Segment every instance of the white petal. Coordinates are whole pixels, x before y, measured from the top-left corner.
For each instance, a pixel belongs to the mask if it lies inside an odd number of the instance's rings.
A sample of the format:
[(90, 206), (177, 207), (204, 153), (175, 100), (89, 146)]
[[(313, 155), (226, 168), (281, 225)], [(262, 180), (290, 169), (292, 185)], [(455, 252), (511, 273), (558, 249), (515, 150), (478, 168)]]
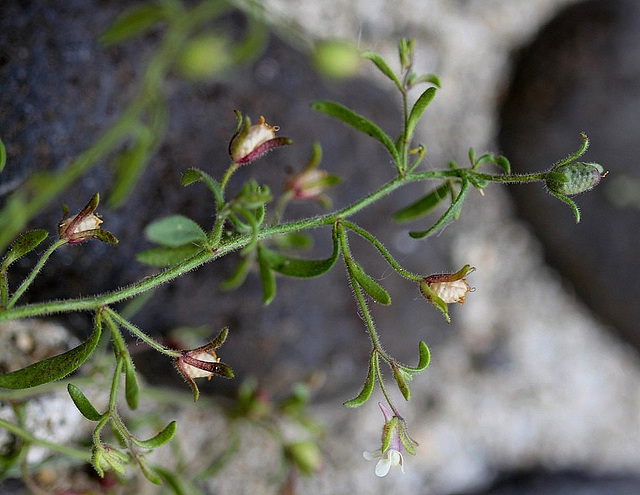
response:
[(375, 451), (364, 451), (363, 453), (363, 457), (367, 460), (372, 460), (381, 458), (382, 454), (380, 449), (379, 449)]
[(376, 465), (375, 472), (376, 476), (381, 477), (383, 477), (387, 475), (390, 469), (391, 465), (391, 464), (388, 458), (381, 458)]

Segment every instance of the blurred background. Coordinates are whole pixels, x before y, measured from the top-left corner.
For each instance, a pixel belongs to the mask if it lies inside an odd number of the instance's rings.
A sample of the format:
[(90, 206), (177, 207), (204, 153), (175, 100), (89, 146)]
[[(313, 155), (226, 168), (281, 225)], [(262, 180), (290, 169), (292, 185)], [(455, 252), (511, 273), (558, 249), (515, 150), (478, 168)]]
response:
[[(154, 218), (179, 212), (207, 225), (212, 217), (211, 200), (203, 189), (181, 190), (180, 172), (196, 166), (219, 178), (228, 165), (227, 144), (236, 127), (234, 108), (256, 119), (262, 115), (295, 143), (239, 171), (230, 188), (253, 176), (279, 193), (289, 172), (303, 168), (315, 140), (324, 148), (322, 167), (343, 180), (331, 193), (334, 207), (345, 206), (394, 176), (394, 170), (375, 141), (311, 110), (310, 103), (322, 98), (344, 103), (395, 135), (401, 122), (400, 99), (389, 82), (367, 64), (353, 65), (345, 45), (326, 61), (317, 55), (328, 39), (379, 52), (396, 69), (398, 38), (416, 37), (416, 73), (436, 73), (443, 84), (419, 128), (418, 137), (427, 148), (426, 169), (445, 168), (449, 160), (466, 163), (468, 148), (506, 154), (516, 172), (544, 170), (579, 148), (582, 131), (593, 143), (583, 160), (601, 163), (610, 173), (595, 190), (576, 198), (583, 220), (576, 226), (570, 209), (546, 193), (540, 184), (488, 187), (485, 196), (471, 194), (460, 217), (437, 237), (415, 242), (406, 233), (427, 223), (396, 225), (390, 215), (427, 190), (425, 185), (386, 199), (355, 217), (358, 224), (377, 235), (407, 269), (420, 273), (455, 271), (468, 262), (478, 269), (468, 280), (476, 288), (463, 307), (453, 308), (450, 326), (422, 299), (416, 286), (396, 277), (369, 247), (352, 241), (357, 260), (391, 292), (392, 306), (372, 308), (385, 348), (406, 363), (417, 361), (416, 342), (423, 339), (432, 350), (432, 365), (412, 383), (412, 401), (400, 407), (412, 435), (420, 444), (417, 455), (405, 457), (405, 470), (378, 480), (360, 452), (378, 447), (382, 418), (373, 400), (357, 410), (345, 410), (340, 403), (356, 395), (365, 374), (370, 347), (344, 275), (338, 266), (322, 278), (311, 280), (279, 279), (275, 303), (262, 308), (258, 276), (253, 272), (238, 291), (222, 292), (219, 284), (231, 274), (239, 258), (228, 257), (157, 290), (132, 320), (151, 335), (169, 339), (179, 327), (204, 328), (204, 335), (215, 335), (223, 325), (231, 328), (223, 356), (239, 378), (232, 382), (213, 380), (202, 387), (202, 394), (231, 396), (242, 379), (256, 376), (263, 393), (279, 398), (306, 376), (322, 377), (310, 413), (324, 428), (322, 469), (311, 478), (297, 478), (286, 486), (300, 493), (398, 493), (402, 490), (428, 494), (635, 494), (640, 492), (640, 315), (637, 247), (640, 240), (640, 177), (637, 165), (640, 104), (640, 5), (630, 0), (346, 1), (272, 0), (261, 3), (239, 2), (200, 28), (192, 48), (169, 73), (160, 92), (162, 103), (147, 117), (163, 136), (149, 148), (147, 164), (127, 195), (117, 191), (119, 153), (135, 146), (135, 139), (125, 139), (28, 224), (54, 232), (63, 202), (78, 211), (95, 191), (101, 191), (104, 226), (121, 240), (117, 248), (96, 243), (61, 250), (26, 296), (31, 301), (108, 291), (156, 271), (134, 261), (135, 253), (150, 246), (141, 231)], [(100, 43), (100, 37), (129, 3), (93, 0), (24, 2), (5, 0), (0, 7), (0, 136), (7, 147), (8, 163), (0, 178), (0, 207), (36, 173), (59, 171), (96, 141), (138, 94), (139, 81), (163, 38), (162, 25), (122, 44)], [(264, 470), (270, 442), (248, 432), (239, 451), (206, 487), (213, 494), (285, 492)], [(183, 387), (171, 365), (140, 349), (135, 364), (150, 384)], [(219, 421), (184, 408), (188, 435), (211, 433), (210, 445), (220, 440)], [(89, 333), (90, 317), (80, 314), (56, 319), (81, 339)], [(331, 249), (330, 232), (319, 229), (309, 256), (326, 256)], [(299, 204), (287, 210), (289, 219), (324, 211), (317, 204)], [(25, 257), (13, 275), (18, 281), (34, 261)]]

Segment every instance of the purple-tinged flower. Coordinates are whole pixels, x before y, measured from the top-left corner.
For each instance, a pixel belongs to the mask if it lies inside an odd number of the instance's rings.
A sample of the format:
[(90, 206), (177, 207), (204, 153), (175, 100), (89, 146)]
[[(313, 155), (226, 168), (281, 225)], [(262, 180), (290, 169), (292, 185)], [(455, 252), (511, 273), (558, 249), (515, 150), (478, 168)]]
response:
[(292, 144), (290, 139), (283, 137), (276, 137), (276, 133), (280, 127), (267, 124), (264, 117), (259, 118), (258, 124), (252, 126), (249, 117), (242, 118), (240, 113), (236, 112), (238, 119), (238, 126), (236, 132), (232, 138), (229, 145), (229, 153), (233, 162), (238, 165), (249, 163), (253, 161), (272, 149), (276, 147)]
[(102, 221), (100, 217), (94, 213), (99, 203), (99, 195), (97, 192), (78, 214), (68, 217), (68, 208), (63, 205), (63, 218), (58, 225), (58, 232), (60, 239), (65, 239), (70, 244), (78, 244), (90, 239), (95, 239), (112, 244), (117, 244), (118, 240), (109, 232), (101, 229), (100, 225)]
[(203, 346), (193, 349), (180, 351), (180, 355), (175, 358), (175, 365), (177, 369), (193, 390), (194, 400), (196, 402), (199, 396), (199, 391), (194, 379), (205, 377), (209, 379), (214, 375), (218, 375), (227, 378), (233, 378), (234, 374), (231, 368), (225, 364), (220, 362), (220, 358), (216, 354), (215, 350), (221, 346), (224, 342), (228, 333), (228, 329), (224, 328), (216, 338), (211, 342)]
[(389, 411), (382, 403), (378, 404), (385, 418), (385, 422), (382, 432), (382, 444), (380, 448), (374, 451), (366, 451), (362, 453), (366, 460), (377, 460), (375, 470), (375, 474), (379, 477), (383, 477), (387, 475), (392, 466), (400, 466), (402, 473), (404, 473), (403, 460), (402, 452), (405, 451), (415, 456), (415, 448), (418, 444), (408, 434), (404, 420), (397, 415), (392, 415)]

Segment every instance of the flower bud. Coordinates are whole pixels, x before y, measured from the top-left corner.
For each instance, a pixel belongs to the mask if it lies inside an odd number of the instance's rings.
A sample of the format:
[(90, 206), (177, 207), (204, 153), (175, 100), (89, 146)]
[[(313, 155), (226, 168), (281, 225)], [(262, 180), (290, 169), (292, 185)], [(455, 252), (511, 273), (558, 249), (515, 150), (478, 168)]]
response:
[(258, 124), (252, 126), (249, 117), (242, 119), (237, 111), (238, 121), (238, 127), (229, 144), (229, 153), (234, 163), (239, 165), (248, 163), (258, 158), (275, 147), (291, 144), (291, 140), (283, 137), (276, 137), (276, 133), (280, 128), (267, 124), (264, 117), (259, 118)]
[(439, 309), (443, 314), (448, 323), (450, 320), (446, 304), (453, 303), (463, 304), (467, 293), (473, 290), (468, 284), (465, 277), (476, 269), (466, 264), (462, 269), (455, 273), (445, 273), (429, 275), (420, 282), (420, 289), (423, 296), (428, 301)]
[(595, 187), (606, 174), (602, 166), (596, 163), (574, 162), (554, 167), (547, 173), (545, 181), (547, 187), (550, 192), (566, 196), (571, 196), (585, 192)]
[(89, 239), (97, 239), (112, 244), (117, 244), (118, 240), (110, 233), (100, 228), (102, 221), (99, 216), (93, 213), (99, 204), (99, 195), (97, 192), (79, 213), (67, 218), (68, 212), (66, 205), (63, 209), (64, 216), (58, 225), (58, 232), (60, 239), (64, 239), (70, 244), (78, 244)]

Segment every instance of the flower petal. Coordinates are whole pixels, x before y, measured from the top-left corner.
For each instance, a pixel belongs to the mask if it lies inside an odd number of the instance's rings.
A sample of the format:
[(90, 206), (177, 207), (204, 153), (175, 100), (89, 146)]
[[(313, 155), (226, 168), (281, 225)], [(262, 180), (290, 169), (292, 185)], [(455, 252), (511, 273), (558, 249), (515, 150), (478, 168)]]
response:
[(385, 457), (380, 459), (376, 465), (375, 470), (375, 474), (379, 477), (383, 477), (387, 475), (390, 469), (391, 465), (391, 463), (388, 458)]

